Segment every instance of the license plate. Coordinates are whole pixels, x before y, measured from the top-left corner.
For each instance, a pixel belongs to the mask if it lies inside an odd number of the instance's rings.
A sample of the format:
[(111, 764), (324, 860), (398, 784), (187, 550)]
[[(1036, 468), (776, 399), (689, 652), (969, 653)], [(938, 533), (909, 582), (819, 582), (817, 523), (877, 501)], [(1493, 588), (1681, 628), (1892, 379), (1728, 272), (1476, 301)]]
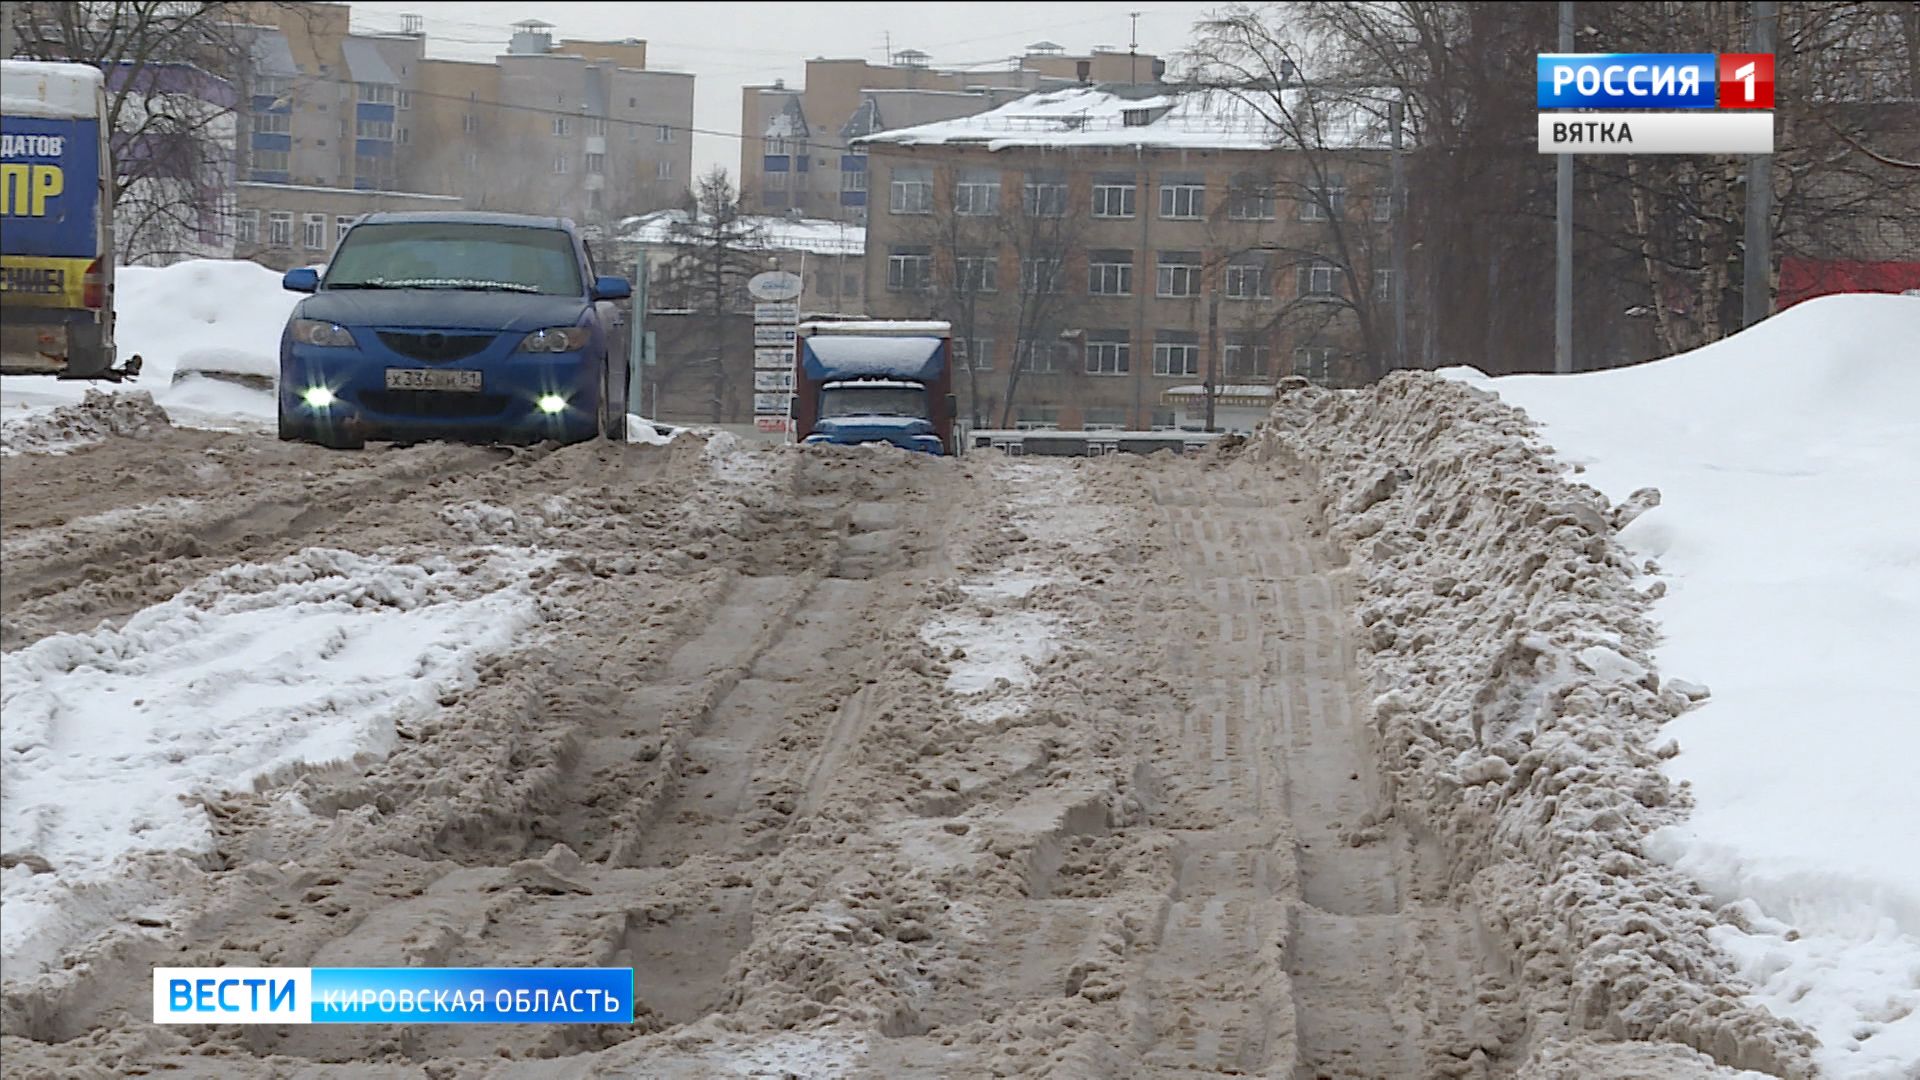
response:
[(385, 386), (391, 390), (427, 390), (469, 392), (479, 392), (482, 388), (482, 375), (480, 371), (456, 369), (403, 369), (387, 368), (385, 372)]

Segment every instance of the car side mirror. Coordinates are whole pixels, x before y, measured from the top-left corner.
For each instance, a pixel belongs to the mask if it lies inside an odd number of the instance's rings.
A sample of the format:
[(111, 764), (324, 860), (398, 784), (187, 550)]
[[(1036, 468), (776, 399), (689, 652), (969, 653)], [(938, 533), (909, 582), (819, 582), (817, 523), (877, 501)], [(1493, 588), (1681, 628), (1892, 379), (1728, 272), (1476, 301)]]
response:
[(617, 276), (602, 276), (595, 279), (592, 292), (592, 298), (597, 301), (609, 301), (629, 298), (632, 294), (632, 286), (628, 279)]
[(319, 273), (311, 267), (301, 267), (286, 271), (282, 282), (284, 290), (301, 293), (316, 293), (319, 283)]

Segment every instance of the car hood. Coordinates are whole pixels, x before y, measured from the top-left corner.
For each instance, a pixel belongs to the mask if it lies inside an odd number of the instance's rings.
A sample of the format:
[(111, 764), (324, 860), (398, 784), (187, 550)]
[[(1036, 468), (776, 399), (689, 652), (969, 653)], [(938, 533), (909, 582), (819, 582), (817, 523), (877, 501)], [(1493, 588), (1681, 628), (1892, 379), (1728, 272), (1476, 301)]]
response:
[(815, 433), (828, 435), (836, 439), (888, 441), (933, 434), (933, 427), (930, 421), (922, 418), (886, 416), (847, 416), (821, 419), (815, 423)]
[(323, 290), (303, 300), (294, 311), (298, 317), (323, 320), (350, 326), (400, 326), (452, 330), (479, 330), (527, 332), (554, 326), (570, 326), (579, 323), (589, 304), (581, 297), (499, 292), (440, 290), (348, 290), (335, 292)]

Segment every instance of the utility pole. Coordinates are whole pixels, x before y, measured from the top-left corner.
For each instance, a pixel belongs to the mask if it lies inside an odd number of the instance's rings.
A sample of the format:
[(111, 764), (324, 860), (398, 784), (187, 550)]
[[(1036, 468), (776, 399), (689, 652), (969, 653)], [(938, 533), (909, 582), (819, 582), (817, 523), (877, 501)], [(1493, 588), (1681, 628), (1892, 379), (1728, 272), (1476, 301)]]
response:
[(1394, 338), (1393, 365), (1396, 369), (1409, 367), (1407, 351), (1407, 328), (1408, 238), (1403, 130), (1405, 121), (1405, 94), (1403, 90), (1390, 107), (1389, 116), (1391, 128), (1391, 262), (1392, 266), (1390, 299), (1392, 305)]
[(1215, 404), (1217, 365), (1220, 352), (1218, 338), (1218, 313), (1220, 300), (1218, 290), (1214, 289), (1209, 292), (1207, 362), (1205, 384), (1205, 431), (1211, 433), (1215, 431)]
[(1129, 85), (1138, 85), (1139, 81), (1137, 75), (1137, 50), (1138, 46), (1137, 31), (1137, 25), (1141, 12), (1135, 11), (1129, 13), (1131, 23), (1129, 56), (1130, 60), (1129, 77)]
[[(1571, 153), (1557, 154), (1555, 328), (1555, 374), (1571, 374), (1574, 370), (1572, 322), (1573, 236), (1572, 222), (1573, 202), (1573, 163)], [(1559, 52), (1572, 53), (1574, 49), (1574, 5), (1572, 0), (1562, 0), (1559, 4)]]
[[(1747, 196), (1745, 230), (1745, 257), (1743, 286), (1744, 326), (1751, 326), (1771, 315), (1771, 227), (1772, 195), (1771, 154), (1757, 154), (1749, 157), (1747, 165)], [(1752, 0), (1751, 52), (1771, 55), (1774, 51), (1778, 16), (1776, 0)]]

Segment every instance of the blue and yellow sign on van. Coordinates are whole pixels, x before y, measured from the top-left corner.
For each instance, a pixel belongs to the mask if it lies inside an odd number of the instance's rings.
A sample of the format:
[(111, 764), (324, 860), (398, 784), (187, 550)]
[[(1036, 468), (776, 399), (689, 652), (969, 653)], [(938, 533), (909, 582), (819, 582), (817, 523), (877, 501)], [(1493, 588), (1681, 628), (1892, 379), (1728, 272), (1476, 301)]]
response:
[(0, 296), (8, 304), (65, 308), (84, 308), (84, 276), (89, 265), (102, 254), (99, 221), (100, 142), (98, 120), (6, 116), (0, 132), (0, 228), (5, 234), (4, 252), (0, 252)]

